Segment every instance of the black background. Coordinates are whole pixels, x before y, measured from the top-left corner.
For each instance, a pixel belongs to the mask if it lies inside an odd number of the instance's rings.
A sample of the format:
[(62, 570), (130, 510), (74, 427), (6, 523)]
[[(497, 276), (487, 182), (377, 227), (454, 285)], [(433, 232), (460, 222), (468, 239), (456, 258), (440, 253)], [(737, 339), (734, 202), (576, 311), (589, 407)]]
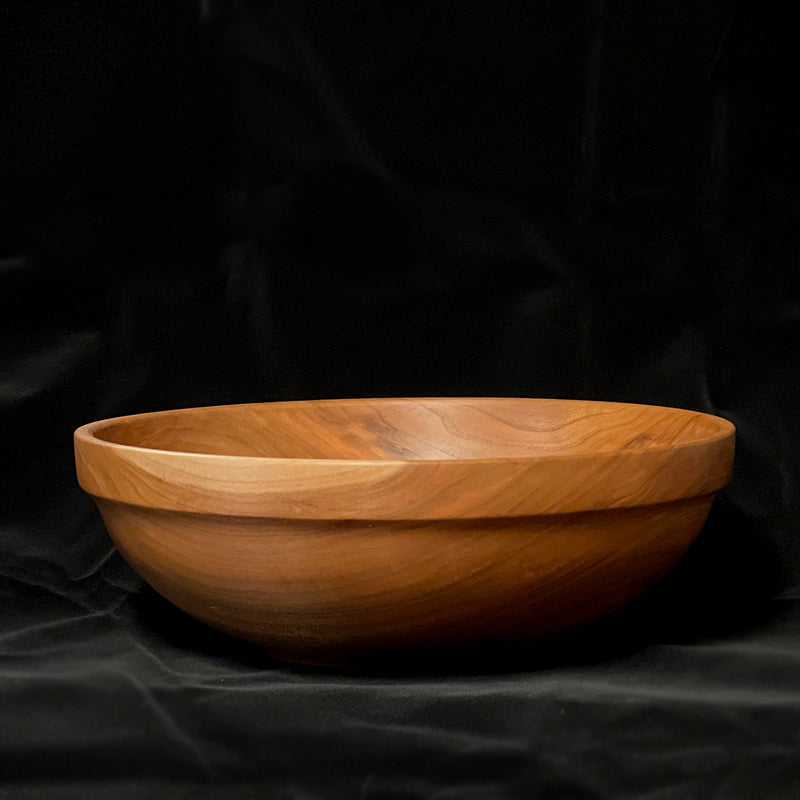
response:
[[(3, 474), (0, 544), (0, 798), (167, 797), (384, 798), (795, 797), (800, 795), (800, 438), (795, 398), (800, 379), (800, 169), (798, 163), (796, 26), (771, 5), (717, 2), (408, 2), (0, 2), (3, 44), (0, 174), (0, 428)], [(674, 574), (626, 613), (511, 662), (341, 675), (282, 666), (187, 619), (142, 584), (114, 552), (90, 501), (75, 486), (71, 432), (92, 419), (171, 407), (295, 398), (396, 395), (499, 395), (592, 398), (682, 406), (722, 415), (737, 424), (737, 468), (697, 544)]]

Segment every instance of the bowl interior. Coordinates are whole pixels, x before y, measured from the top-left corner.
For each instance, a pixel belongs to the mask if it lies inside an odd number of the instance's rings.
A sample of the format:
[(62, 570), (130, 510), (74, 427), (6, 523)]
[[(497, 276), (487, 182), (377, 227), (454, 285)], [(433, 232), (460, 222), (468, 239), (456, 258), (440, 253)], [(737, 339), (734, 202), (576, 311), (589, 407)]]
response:
[(728, 435), (731, 425), (724, 419), (681, 409), (604, 402), (502, 398), (434, 398), (342, 400), (252, 404), (175, 410), (127, 417), (98, 424), (92, 434), (106, 442), (162, 450), (223, 455), (305, 459), (427, 460), (519, 458), (667, 448), (712, 440)]

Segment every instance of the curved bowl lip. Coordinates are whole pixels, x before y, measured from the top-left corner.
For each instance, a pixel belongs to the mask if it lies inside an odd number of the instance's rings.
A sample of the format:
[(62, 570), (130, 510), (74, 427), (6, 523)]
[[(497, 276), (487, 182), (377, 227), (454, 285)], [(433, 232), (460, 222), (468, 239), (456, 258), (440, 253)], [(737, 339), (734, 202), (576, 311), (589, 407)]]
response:
[[(92, 496), (153, 509), (231, 516), (307, 519), (440, 519), (510, 517), (568, 513), (656, 504), (716, 492), (727, 483), (732, 473), (735, 426), (723, 417), (680, 408), (599, 400), (549, 398), (433, 396), (429, 397), (367, 397), (246, 403), (179, 408), (103, 419), (79, 427), (73, 435), (79, 484)], [(469, 459), (374, 459), (270, 457), (175, 451), (114, 443), (98, 437), (97, 432), (114, 423), (197, 410), (244, 407), (373, 402), (435, 402), (439, 401), (556, 403), (651, 408), (704, 419), (711, 427), (710, 435), (673, 445), (575, 453)], [(459, 485), (480, 476), (480, 492), (460, 492)], [(638, 481), (633, 491), (618, 474), (635, 475)], [(514, 486), (521, 481), (530, 490), (523, 498)], [(180, 486), (180, 492), (164, 491), (164, 486)], [(564, 489), (573, 485), (581, 486), (580, 492)]]
[(412, 463), (450, 464), (455, 463), (483, 464), (504, 461), (545, 461), (589, 457), (595, 458), (620, 452), (616, 450), (598, 452), (589, 450), (578, 453), (551, 453), (527, 456), (474, 458), (420, 458), (416, 459), (320, 458), (248, 456), (160, 449), (118, 443), (99, 438), (96, 434), (104, 428), (116, 423), (210, 409), (218, 410), (264, 406), (274, 407), (324, 404), (430, 402), (484, 402), (503, 401), (634, 407), (646, 409), (662, 410), (699, 417), (718, 428), (715, 434), (675, 444), (656, 447), (626, 448), (626, 453), (671, 451), (725, 439), (735, 433), (735, 425), (724, 417), (683, 408), (624, 402), (551, 398), (529, 398), (513, 396), (426, 396), (422, 397), (366, 397), (258, 402), (184, 407), (107, 418), (82, 425), (73, 433), (76, 441), (90, 440), (94, 443), (116, 449), (178, 455), (199, 459), (203, 458), (278, 462), (299, 461), (312, 463), (378, 465), (393, 464), (397, 466)]

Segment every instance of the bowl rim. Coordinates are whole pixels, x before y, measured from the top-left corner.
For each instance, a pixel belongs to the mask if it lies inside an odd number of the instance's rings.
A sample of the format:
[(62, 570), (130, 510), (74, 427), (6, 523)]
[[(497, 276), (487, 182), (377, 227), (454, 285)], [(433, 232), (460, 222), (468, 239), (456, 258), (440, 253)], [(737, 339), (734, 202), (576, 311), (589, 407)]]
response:
[(586, 455), (597, 457), (603, 454), (598, 452), (568, 453), (551, 452), (526, 456), (501, 456), (477, 458), (310, 458), (295, 456), (280, 457), (235, 455), (219, 453), (172, 450), (119, 443), (97, 437), (99, 430), (117, 423), (194, 411), (217, 410), (264, 406), (275, 407), (285, 406), (342, 404), (365, 402), (383, 403), (457, 401), (482, 402), (487, 401), (538, 402), (629, 407), (667, 411), (702, 418), (709, 424), (717, 426), (719, 430), (714, 434), (670, 445), (625, 448), (630, 452), (644, 452), (671, 451), (684, 447), (723, 439), (735, 432), (735, 425), (724, 417), (684, 408), (625, 402), (560, 398), (533, 398), (510, 396), (457, 396), (377, 397), (332, 398), (303, 400), (275, 401), (180, 407), (108, 418), (84, 424), (74, 431), (75, 438), (87, 438), (117, 448), (160, 453), (172, 453), (217, 459), (254, 459), (271, 461), (337, 462), (343, 464), (379, 464), (388, 463), (401, 464), (421, 462), (436, 463), (468, 462), (477, 464), (512, 459), (522, 460), (570, 458)]
[[(724, 417), (683, 408), (601, 400), (504, 396), (428, 396), (424, 397), (351, 397), (191, 406), (112, 417), (88, 423), (76, 429), (73, 436), (79, 484), (92, 496), (161, 510), (242, 516), (312, 519), (421, 519), (505, 517), (576, 512), (654, 504), (717, 492), (731, 477), (736, 426)], [(484, 402), (501, 401), (635, 407), (700, 417), (711, 427), (709, 435), (676, 444), (597, 451), (474, 458), (413, 459), (268, 457), (169, 450), (113, 442), (96, 436), (101, 429), (116, 423), (210, 409), (221, 410), (245, 407), (374, 402)], [(431, 496), (479, 474), (486, 489), (472, 499), (433, 502)], [(520, 480), (530, 481), (532, 497), (513, 503), (492, 502), (492, 493)], [(639, 473), (640, 485), (634, 491), (614, 492), (613, 472), (622, 469)], [(558, 489), (583, 478), (590, 482), (589, 489), (571, 501)], [(404, 496), (392, 502), (380, 497), (380, 488), (404, 480)], [(163, 487), (172, 483), (181, 488), (184, 499), (170, 497)], [(670, 489), (657, 480), (667, 472), (667, 462), (672, 462)], [(344, 497), (347, 487), (362, 490), (362, 499)], [(127, 480), (119, 481), (114, 472), (125, 474)], [(428, 480), (432, 490), (424, 491)]]

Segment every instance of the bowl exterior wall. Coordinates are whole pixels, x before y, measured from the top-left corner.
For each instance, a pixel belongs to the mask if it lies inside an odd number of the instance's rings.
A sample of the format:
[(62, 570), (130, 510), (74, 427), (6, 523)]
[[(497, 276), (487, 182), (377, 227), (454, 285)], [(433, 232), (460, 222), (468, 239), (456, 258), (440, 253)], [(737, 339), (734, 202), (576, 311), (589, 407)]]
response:
[(568, 514), (491, 519), (336, 521), (222, 516), (150, 509), (95, 497), (113, 541), (132, 566), (159, 593), (192, 616), (220, 630), (262, 645), (272, 654), (295, 662), (338, 664), (375, 651), (543, 638), (620, 608), (669, 571), (685, 553), (701, 529), (713, 500), (713, 493), (663, 504)]

